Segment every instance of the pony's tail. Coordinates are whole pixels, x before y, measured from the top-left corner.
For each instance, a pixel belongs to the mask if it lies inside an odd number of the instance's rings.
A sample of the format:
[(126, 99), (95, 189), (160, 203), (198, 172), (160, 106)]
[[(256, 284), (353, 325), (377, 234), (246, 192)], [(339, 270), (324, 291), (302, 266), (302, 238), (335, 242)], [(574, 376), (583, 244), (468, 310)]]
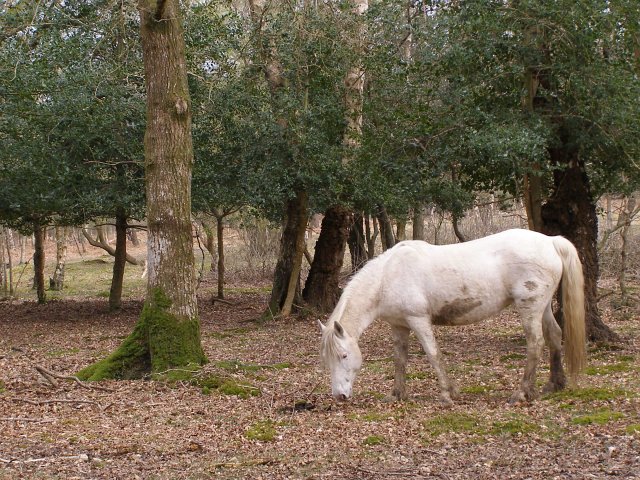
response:
[(561, 290), (562, 294), (562, 305), (564, 320), (565, 358), (570, 379), (574, 384), (578, 376), (584, 369), (586, 365), (585, 307), (584, 302), (584, 280), (582, 266), (575, 246), (565, 238), (557, 236), (553, 238), (553, 244), (562, 261), (563, 267)]

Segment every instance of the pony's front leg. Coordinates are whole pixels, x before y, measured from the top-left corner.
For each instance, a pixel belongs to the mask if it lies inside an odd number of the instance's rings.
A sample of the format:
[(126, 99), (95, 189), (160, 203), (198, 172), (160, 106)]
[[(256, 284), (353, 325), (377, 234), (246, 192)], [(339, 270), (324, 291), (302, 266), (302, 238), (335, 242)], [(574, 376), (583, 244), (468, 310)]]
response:
[(444, 404), (450, 406), (454, 403), (452, 397), (457, 396), (457, 390), (449, 379), (447, 375), (441, 359), (441, 355), (435, 338), (431, 322), (429, 318), (422, 317), (408, 318), (407, 322), (416, 335), (427, 355), (429, 361), (436, 373), (439, 383), (441, 391), (441, 399)]
[(393, 325), (391, 328), (394, 344), (394, 365), (395, 369), (394, 378), (394, 387), (391, 395), (393, 400), (403, 401), (408, 398), (406, 391), (406, 368), (408, 357), (408, 342), (410, 331), (407, 327)]

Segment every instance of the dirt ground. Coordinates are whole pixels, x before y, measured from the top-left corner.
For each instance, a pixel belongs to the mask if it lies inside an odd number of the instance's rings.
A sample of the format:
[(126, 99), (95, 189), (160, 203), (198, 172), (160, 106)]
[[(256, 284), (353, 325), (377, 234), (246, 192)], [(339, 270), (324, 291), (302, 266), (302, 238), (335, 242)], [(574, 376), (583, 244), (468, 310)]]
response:
[[(249, 289), (229, 296), (230, 305), (201, 300), (200, 311), (204, 349), (210, 361), (196, 382), (116, 381), (85, 385), (59, 378), (48, 381), (36, 366), (61, 376), (70, 375), (116, 348), (131, 330), (141, 310), (140, 300), (129, 300), (118, 315), (109, 314), (106, 299), (57, 300), (40, 307), (32, 302), (0, 302), (0, 478), (69, 479), (325, 479), (531, 479), (640, 478), (640, 362), (638, 358), (640, 325), (638, 315), (617, 319), (605, 311), (605, 320), (626, 340), (621, 346), (590, 346), (589, 367), (577, 390), (514, 407), (506, 403), (523, 369), (524, 340), (517, 318), (510, 312), (477, 326), (438, 329), (437, 333), (452, 378), (456, 380), (463, 393), (453, 408), (445, 408), (438, 400), (437, 382), (416, 341), (412, 338), (408, 385), (411, 399), (403, 403), (386, 403), (383, 397), (391, 390), (393, 365), (389, 330), (384, 324), (374, 324), (360, 340), (365, 360), (352, 401), (338, 405), (329, 395), (329, 376), (318, 363), (319, 331), (314, 319), (287, 319), (265, 324), (254, 323), (266, 301), (266, 293)], [(235, 391), (205, 382), (207, 378), (225, 378)], [(544, 364), (538, 381), (542, 383), (548, 371)]]

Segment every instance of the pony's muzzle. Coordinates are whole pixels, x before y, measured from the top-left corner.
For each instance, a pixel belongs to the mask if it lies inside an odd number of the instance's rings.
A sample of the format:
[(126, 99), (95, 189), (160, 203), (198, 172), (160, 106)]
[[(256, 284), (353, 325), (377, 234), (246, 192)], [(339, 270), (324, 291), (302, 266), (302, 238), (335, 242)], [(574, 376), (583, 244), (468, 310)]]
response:
[(333, 394), (334, 397), (337, 401), (342, 402), (346, 401), (348, 398), (349, 397), (345, 394), (343, 393)]

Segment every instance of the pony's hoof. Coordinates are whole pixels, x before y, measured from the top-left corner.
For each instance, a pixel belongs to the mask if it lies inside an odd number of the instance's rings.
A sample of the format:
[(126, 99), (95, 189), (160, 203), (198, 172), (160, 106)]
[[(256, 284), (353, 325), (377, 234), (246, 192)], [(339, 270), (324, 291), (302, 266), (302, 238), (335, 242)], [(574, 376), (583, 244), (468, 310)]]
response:
[(524, 403), (528, 402), (527, 401), (525, 394), (521, 391), (515, 391), (511, 396), (508, 403), (511, 405), (516, 405)]
[(545, 395), (549, 393), (551, 393), (558, 392), (564, 388), (564, 386), (563, 385), (559, 385), (556, 383), (551, 382), (547, 382), (542, 389), (542, 394)]
[(454, 406), (454, 402), (448, 392), (442, 392), (440, 398), (441, 403), (446, 407), (452, 407)]
[(542, 389), (542, 393), (544, 394), (548, 394), (560, 391), (564, 389), (565, 385), (549, 381), (549, 382), (546, 383)]

